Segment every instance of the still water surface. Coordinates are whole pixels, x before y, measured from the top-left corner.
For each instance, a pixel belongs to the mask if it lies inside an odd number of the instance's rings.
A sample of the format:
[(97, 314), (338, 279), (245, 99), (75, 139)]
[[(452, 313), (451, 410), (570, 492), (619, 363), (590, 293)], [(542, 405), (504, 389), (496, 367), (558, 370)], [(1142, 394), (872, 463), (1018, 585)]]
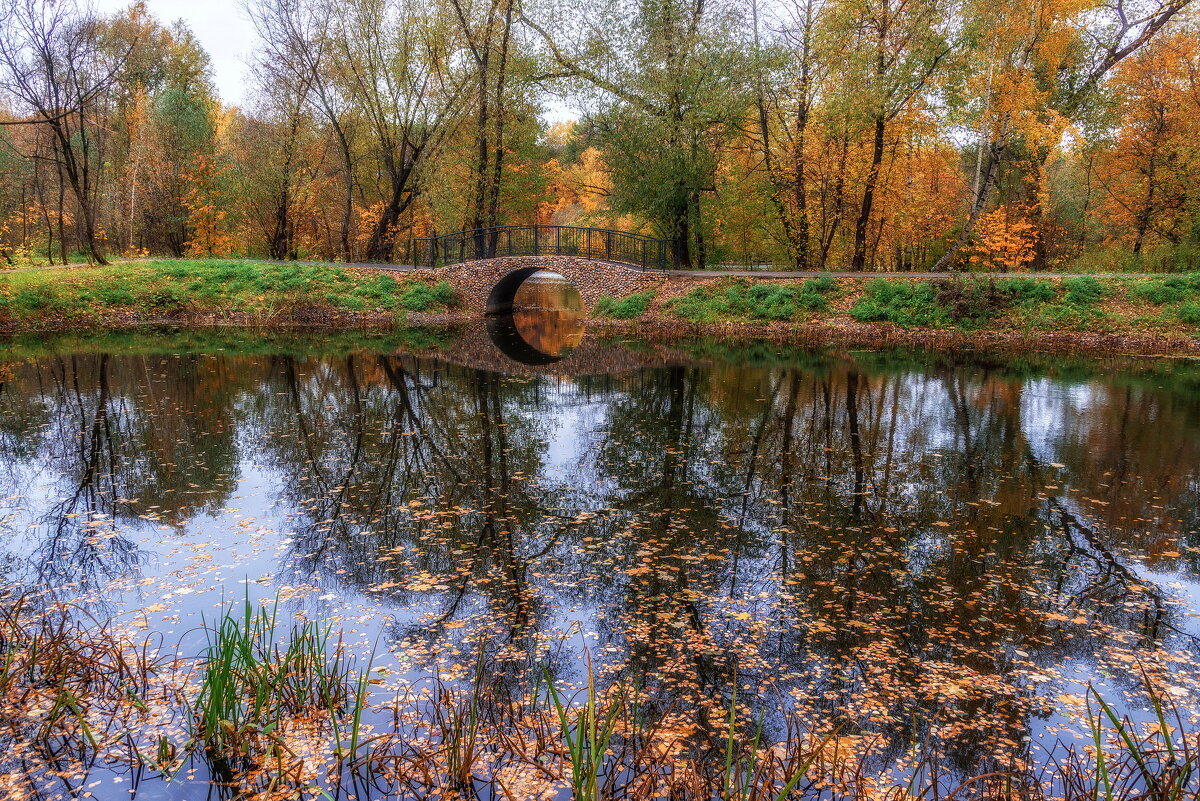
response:
[(585, 652), (610, 675), (638, 675), (662, 709), (695, 710), (694, 726), (721, 732), (718, 714), (735, 682), (766, 718), (783, 706), (850, 735), (875, 736), (897, 758), (915, 742), (936, 743), (949, 772), (968, 777), (1031, 752), (1042, 759), (1072, 737), (1088, 682), (1135, 716), (1144, 713), (1136, 664), (1159, 674), (1187, 715), (1195, 710), (1200, 601), (1200, 367), (1190, 362), (1123, 362), (886, 352), (818, 352), (764, 345), (611, 341), (542, 318), (536, 359), (515, 358), (483, 327), (371, 337), (170, 334), (5, 345), (0, 357), (0, 581), (46, 600), (70, 600), (97, 617), (157, 632), (186, 655), (203, 647), (199, 624), (230, 600), (279, 598), (288, 615), (331, 622), (397, 676), (465, 676), (481, 636), (497, 652), (490, 681), (527, 685), (547, 664), (564, 683), (582, 682)]

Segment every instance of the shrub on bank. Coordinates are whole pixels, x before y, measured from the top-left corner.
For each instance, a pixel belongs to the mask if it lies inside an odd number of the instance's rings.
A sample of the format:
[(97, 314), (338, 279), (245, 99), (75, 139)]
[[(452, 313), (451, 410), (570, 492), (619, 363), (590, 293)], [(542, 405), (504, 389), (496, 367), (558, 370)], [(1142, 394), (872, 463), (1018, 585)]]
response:
[(616, 319), (633, 319), (644, 315), (656, 293), (651, 290), (632, 294), (624, 298), (620, 299), (609, 296), (603, 296), (597, 301), (594, 315)]

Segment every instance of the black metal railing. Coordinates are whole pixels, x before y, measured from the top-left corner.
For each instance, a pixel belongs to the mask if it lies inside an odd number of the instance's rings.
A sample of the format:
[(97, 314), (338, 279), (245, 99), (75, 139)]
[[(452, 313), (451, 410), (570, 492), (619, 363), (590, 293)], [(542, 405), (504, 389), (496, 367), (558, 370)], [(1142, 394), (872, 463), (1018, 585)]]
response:
[(618, 262), (656, 270), (666, 269), (671, 266), (670, 241), (624, 231), (557, 225), (514, 225), (463, 231), (420, 240), (426, 247), (426, 265), (436, 267), (489, 258), (511, 256), (572, 256), (585, 259)]

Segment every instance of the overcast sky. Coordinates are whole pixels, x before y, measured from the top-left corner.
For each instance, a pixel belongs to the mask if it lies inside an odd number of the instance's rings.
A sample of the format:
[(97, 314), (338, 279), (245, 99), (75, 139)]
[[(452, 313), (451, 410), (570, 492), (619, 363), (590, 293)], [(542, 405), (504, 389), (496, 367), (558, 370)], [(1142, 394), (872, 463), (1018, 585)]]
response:
[[(182, 18), (211, 57), (214, 81), (223, 101), (228, 104), (241, 105), (245, 102), (249, 58), (257, 37), (253, 26), (237, 0), (144, 0), (148, 10), (165, 25)], [(129, 7), (131, 0), (92, 0), (93, 7), (101, 13), (108, 14)]]
[[(257, 38), (255, 29), (242, 7), (240, 0), (144, 0), (148, 10), (165, 25), (181, 19), (186, 23), (210, 56), (215, 84), (221, 98), (226, 104), (243, 106), (247, 100), (249, 63)], [(547, 123), (578, 119), (579, 113), (573, 107), (553, 98), (546, 98), (542, 116)], [(99, 12), (107, 15), (128, 7), (133, 0), (91, 0), (92, 6)]]

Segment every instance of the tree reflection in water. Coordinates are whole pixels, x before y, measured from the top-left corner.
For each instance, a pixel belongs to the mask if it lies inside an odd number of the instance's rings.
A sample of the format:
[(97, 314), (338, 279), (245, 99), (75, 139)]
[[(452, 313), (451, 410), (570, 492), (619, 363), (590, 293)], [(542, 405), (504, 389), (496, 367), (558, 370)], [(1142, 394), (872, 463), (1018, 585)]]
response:
[(651, 714), (673, 716), (681, 732), (718, 746), (733, 682), (767, 715), (782, 708), (891, 744), (884, 759), (936, 741), (949, 769), (968, 776), (1005, 763), (1061, 718), (1077, 680), (1108, 676), (1107, 687), (1133, 686), (1135, 658), (1194, 696), (1198, 492), (1200, 482), (1200, 391), (1193, 375), (1075, 364), (1007, 362), (893, 354), (762, 353), (725, 359), (699, 347), (677, 352), (662, 368), (576, 377), (512, 377), (456, 364), (453, 348), (438, 358), (361, 347), (336, 356), (308, 356), (300, 342), (270, 355), (44, 355), (6, 363), (0, 395), (0, 519), (7, 581), (62, 597), (85, 596), (107, 615), (137, 602), (114, 587), (164, 578), (169, 569), (142, 553), (163, 551), (165, 538), (226, 560), (223, 576), (172, 603), (192, 611), (241, 592), (242, 563), (227, 556), (247, 540), (233, 499), (259, 492), (260, 552), (275, 564), (262, 595), (284, 586), (299, 609), (336, 597), (343, 620), (365, 605), (385, 613), (387, 644), (403, 665), (462, 677), (480, 636), (486, 636), (488, 682), (516, 695), (547, 665), (562, 682), (578, 678), (584, 646), (608, 676), (639, 676)]

